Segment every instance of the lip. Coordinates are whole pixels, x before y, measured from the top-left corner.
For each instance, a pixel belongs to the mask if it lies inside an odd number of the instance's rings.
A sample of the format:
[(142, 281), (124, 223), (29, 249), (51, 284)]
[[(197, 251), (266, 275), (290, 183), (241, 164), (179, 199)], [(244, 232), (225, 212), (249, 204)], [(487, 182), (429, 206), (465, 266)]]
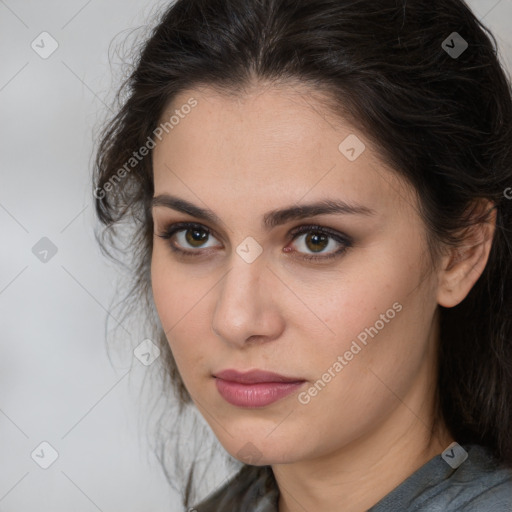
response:
[(215, 373), (213, 376), (227, 381), (242, 383), (244, 384), (267, 383), (298, 382), (304, 381), (304, 379), (297, 377), (288, 377), (272, 372), (257, 369), (243, 372), (233, 369), (228, 369)]
[(246, 408), (253, 408), (264, 407), (273, 403), (292, 393), (304, 384), (305, 380), (294, 377), (287, 377), (276, 373), (259, 370), (253, 370), (243, 373), (236, 370), (224, 370), (214, 375), (217, 389), (220, 395), (229, 403), (236, 406)]

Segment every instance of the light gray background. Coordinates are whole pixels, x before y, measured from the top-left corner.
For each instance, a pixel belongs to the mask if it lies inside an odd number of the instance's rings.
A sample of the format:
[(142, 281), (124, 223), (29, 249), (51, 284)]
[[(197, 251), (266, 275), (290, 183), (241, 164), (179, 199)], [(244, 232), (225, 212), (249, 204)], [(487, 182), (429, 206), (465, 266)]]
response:
[[(85, 0), (56, 1), (0, 0), (0, 333), (0, 512), (89, 511), (157, 512), (181, 510), (176, 494), (170, 490), (146, 441), (144, 422), (147, 391), (139, 392), (147, 368), (126, 354), (109, 359), (105, 347), (104, 324), (118, 272), (100, 253), (93, 235), (94, 220), (90, 187), (93, 140), (124, 70), (113, 52), (113, 62), (109, 63), (109, 45), (115, 36), (114, 47), (118, 47), (131, 30), (148, 24), (167, 1)], [(512, 70), (512, 0), (476, 0), (469, 2), (478, 15), (493, 30), (499, 42), (502, 61)], [(60, 457), (46, 470), (38, 466), (30, 454), (45, 440), (56, 449)], [(43, 31), (50, 33), (60, 46), (48, 59), (42, 59), (30, 46)], [(48, 237), (59, 250), (46, 264), (37, 259), (31, 249), (43, 237)], [(130, 331), (126, 336), (126, 346), (135, 346), (144, 338)]]

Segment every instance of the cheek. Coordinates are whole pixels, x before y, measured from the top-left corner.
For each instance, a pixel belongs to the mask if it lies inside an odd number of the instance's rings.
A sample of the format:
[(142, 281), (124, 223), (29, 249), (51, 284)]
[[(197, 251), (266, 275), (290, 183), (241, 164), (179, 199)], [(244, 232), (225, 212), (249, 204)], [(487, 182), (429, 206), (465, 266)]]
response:
[[(421, 288), (411, 294), (412, 282), (395, 282), (393, 287), (383, 282), (374, 286), (358, 281), (328, 302), (330, 311), (325, 314), (329, 326), (337, 333), (329, 338), (317, 336), (313, 345), (308, 339), (307, 332), (303, 332), (304, 349), (306, 353), (302, 363), (309, 369), (310, 385), (299, 398), (299, 404), (296, 416), (304, 429), (308, 428), (315, 432), (315, 438), (326, 451), (330, 450), (333, 439), (350, 439), (356, 437), (383, 419), (387, 414), (401, 403), (398, 397), (406, 396), (420, 372), (426, 356), (430, 309), (424, 306), (424, 292)], [(332, 420), (325, 421), (327, 411)]]
[(189, 364), (188, 361), (194, 360), (201, 354), (202, 346), (206, 339), (203, 321), (199, 322), (198, 318), (204, 319), (206, 314), (203, 310), (207, 302), (205, 296), (205, 285), (199, 280), (191, 279), (184, 273), (180, 273), (178, 268), (170, 262), (169, 258), (161, 248), (154, 248), (151, 266), (151, 280), (154, 303), (163, 328), (177, 364), (179, 368)]
[(302, 332), (307, 344), (314, 338), (314, 351), (308, 350), (308, 357), (316, 370), (327, 369), (341, 356), (347, 353), (348, 365), (362, 369), (376, 365), (393, 366), (396, 361), (402, 360), (411, 348), (409, 339), (419, 340), (429, 329), (429, 322), (435, 307), (428, 282), (422, 282), (419, 246), (399, 247), (390, 244), (379, 251), (367, 251), (345, 261), (343, 272), (325, 282), (321, 293), (304, 297), (304, 301), (321, 319), (295, 313), (295, 324)]
[(177, 308), (181, 307), (178, 298), (178, 291), (182, 285), (177, 278), (177, 274), (170, 270), (170, 265), (166, 264), (165, 257), (162, 253), (163, 251), (156, 246), (153, 250), (151, 265), (151, 283), (154, 302), (163, 328), (166, 333), (169, 332), (175, 323), (179, 312)]
[[(330, 330), (324, 329), (324, 333), (339, 340), (347, 340), (355, 336), (361, 331), (372, 325), (403, 295), (409, 276), (402, 275), (399, 282), (396, 273), (385, 264), (373, 261), (369, 262), (359, 261), (345, 268), (343, 274), (333, 278), (326, 282), (322, 292), (312, 297), (305, 297), (304, 302), (309, 305), (311, 310), (319, 313), (319, 316)], [(307, 324), (305, 317), (302, 321), (303, 325)]]

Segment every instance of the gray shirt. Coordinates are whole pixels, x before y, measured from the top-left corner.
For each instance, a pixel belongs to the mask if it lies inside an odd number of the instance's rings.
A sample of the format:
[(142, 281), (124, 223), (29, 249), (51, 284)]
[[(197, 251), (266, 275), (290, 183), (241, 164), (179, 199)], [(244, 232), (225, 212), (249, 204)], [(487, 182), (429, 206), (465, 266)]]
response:
[[(455, 444), (429, 461), (366, 512), (512, 512), (512, 469), (496, 463), (488, 449), (478, 445), (461, 445)], [(235, 477), (209, 497), (190, 511), (205, 512), (278, 512), (278, 503), (279, 493), (272, 475), (270, 466), (261, 467), (245, 466)]]

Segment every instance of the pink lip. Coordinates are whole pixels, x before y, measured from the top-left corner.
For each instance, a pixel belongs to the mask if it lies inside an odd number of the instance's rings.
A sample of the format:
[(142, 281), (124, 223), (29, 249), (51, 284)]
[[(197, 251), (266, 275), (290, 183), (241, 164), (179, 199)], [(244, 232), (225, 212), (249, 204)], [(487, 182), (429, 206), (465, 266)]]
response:
[(215, 373), (214, 377), (229, 381), (247, 384), (278, 382), (301, 382), (305, 380), (298, 377), (288, 377), (275, 373), (256, 369), (245, 372), (240, 372), (233, 369), (228, 369)]
[(222, 397), (229, 403), (236, 406), (250, 408), (264, 407), (288, 395), (304, 384), (305, 379), (286, 377), (272, 372), (268, 372), (260, 370), (253, 370), (248, 372), (242, 373), (235, 370), (225, 370), (214, 375), (217, 388)]

